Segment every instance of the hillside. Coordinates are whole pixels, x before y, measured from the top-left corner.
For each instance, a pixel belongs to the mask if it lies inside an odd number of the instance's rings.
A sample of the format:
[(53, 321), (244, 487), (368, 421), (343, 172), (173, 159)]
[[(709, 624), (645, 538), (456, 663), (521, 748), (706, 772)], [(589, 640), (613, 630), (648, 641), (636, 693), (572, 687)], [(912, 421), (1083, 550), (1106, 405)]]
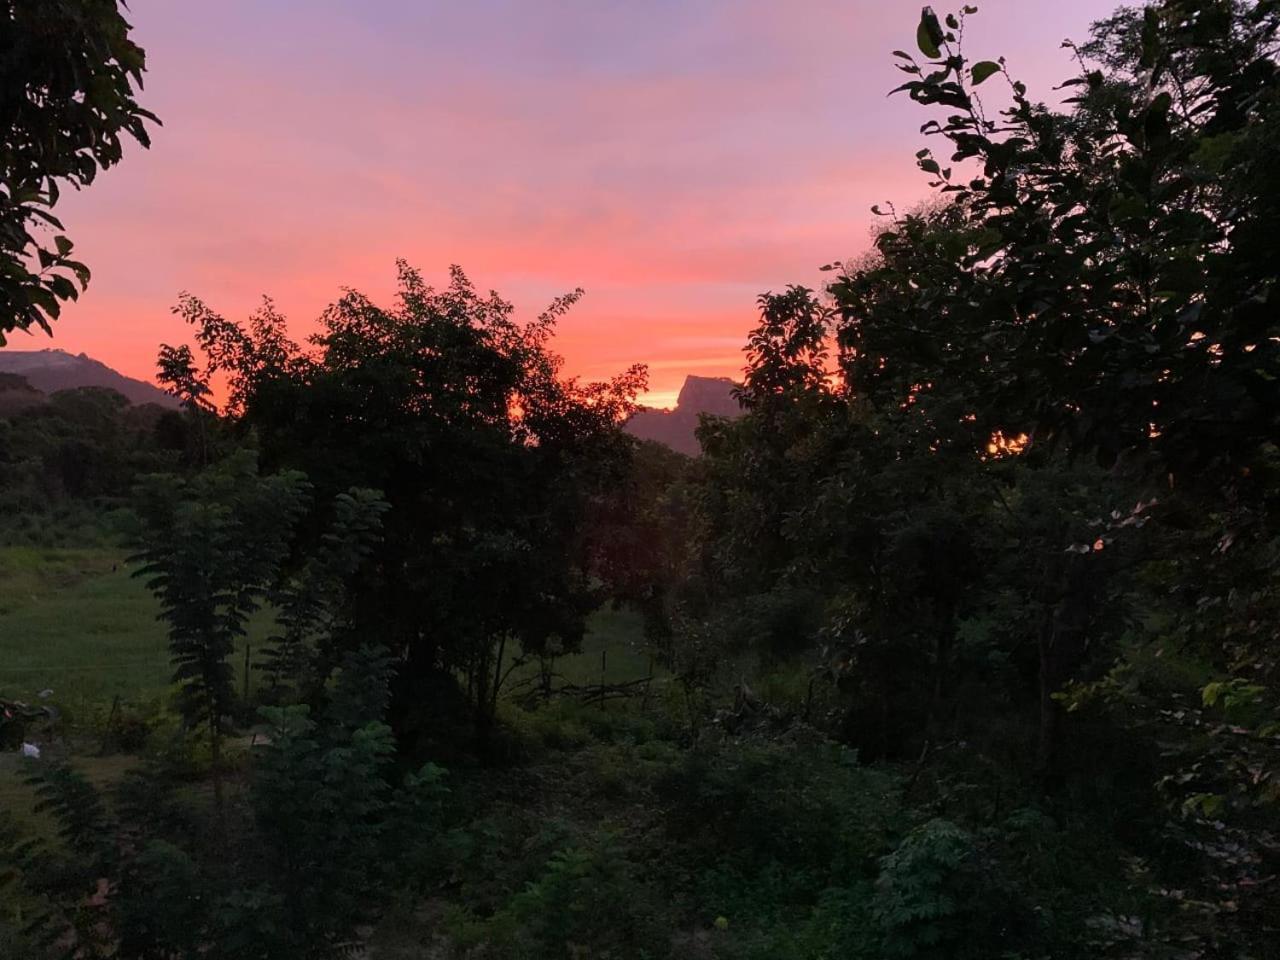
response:
[(117, 391), (135, 405), (150, 403), (172, 408), (178, 405), (175, 399), (153, 384), (126, 376), (84, 354), (74, 355), (59, 349), (28, 351), (0, 349), (0, 373), (15, 374), (24, 378), (31, 387), (45, 394), (50, 394), (60, 390), (91, 386), (106, 387)]
[(732, 392), (736, 385), (731, 379), (688, 376), (680, 391), (675, 408), (669, 410), (642, 408), (628, 422), (625, 429), (634, 436), (662, 443), (679, 452), (696, 457), (701, 452), (695, 433), (701, 413), (732, 418), (741, 415), (741, 409)]

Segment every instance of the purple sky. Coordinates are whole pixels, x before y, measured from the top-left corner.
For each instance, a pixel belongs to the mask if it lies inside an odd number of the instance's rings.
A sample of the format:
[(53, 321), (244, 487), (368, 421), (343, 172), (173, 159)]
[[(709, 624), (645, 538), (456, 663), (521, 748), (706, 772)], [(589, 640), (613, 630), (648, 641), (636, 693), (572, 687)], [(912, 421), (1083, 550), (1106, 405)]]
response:
[[(151, 151), (131, 150), (124, 163), (61, 208), (70, 234), (95, 275), (89, 291), (56, 327), (56, 340), (14, 338), (13, 348), (52, 346), (89, 353), (132, 375), (151, 377), (158, 342), (183, 340), (186, 331), (168, 309), (186, 289), (230, 316), (243, 316), (270, 293), (301, 334), (345, 285), (382, 298), (392, 290), (395, 257), (404, 257), (438, 280), (455, 261), (483, 288), (496, 288), (531, 316), (557, 293), (582, 285), (588, 296), (562, 324), (558, 343), (571, 372), (600, 378), (637, 361), (651, 365), (652, 401), (668, 402), (686, 373), (735, 374), (757, 293), (793, 282), (817, 285), (821, 263), (852, 257), (867, 247), (873, 203), (891, 200), (908, 206), (927, 192), (912, 161), (928, 111), (885, 93), (899, 82), (889, 51), (913, 48), (919, 4), (862, 0), (557, 0), (220, 0), (216, 3), (131, 0), (132, 20), (151, 63), (143, 102), (164, 119)], [(1059, 44), (1117, 6), (1112, 0), (987, 0), (969, 23), (966, 47), (976, 58), (1008, 57), (1011, 70), (1043, 98), (1071, 69)]]

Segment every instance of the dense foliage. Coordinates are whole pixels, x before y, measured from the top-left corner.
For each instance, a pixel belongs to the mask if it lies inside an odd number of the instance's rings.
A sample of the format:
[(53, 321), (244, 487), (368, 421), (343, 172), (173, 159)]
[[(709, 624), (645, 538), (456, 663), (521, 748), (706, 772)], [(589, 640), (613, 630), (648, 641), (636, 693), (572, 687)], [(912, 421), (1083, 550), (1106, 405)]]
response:
[(688, 488), (700, 520), (698, 555), (672, 593), (672, 614), (698, 642), (772, 661), (807, 648), (832, 691), (825, 726), (867, 756), (914, 763), (917, 790), (965, 791), (983, 809), (970, 825), (988, 828), (1004, 791), (1104, 832), (1117, 859), (1143, 865), (1149, 899), (1135, 942), (1215, 955), (1264, 955), (1275, 917), (1277, 702), (1273, 694), (1277, 325), (1275, 307), (1274, 191), (1268, 187), (1280, 83), (1275, 60), (1280, 13), (1275, 4), (1169, 2), (1107, 20), (1080, 48), (1065, 113), (1032, 102), (1001, 60), (973, 60), (960, 43), (971, 8), (943, 20), (926, 10), (916, 39), (927, 64), (898, 51), (910, 99), (945, 112), (921, 130), (948, 143), (947, 160), (924, 148), (917, 159), (940, 198), (913, 215), (890, 214), (872, 256), (840, 271), (825, 301), (800, 288), (762, 299), (762, 323), (749, 342), (742, 420), (707, 423), (702, 434), (706, 455)]
[[(645, 374), (638, 367), (608, 383), (582, 384), (560, 375), (560, 360), (549, 348), (555, 322), (581, 294), (560, 298), (531, 324), (517, 324), (510, 305), (495, 294), (481, 296), (456, 267), (446, 290), (435, 291), (412, 269), (401, 263), (398, 303), (386, 310), (353, 291), (328, 309), (308, 352), (289, 340), (283, 320), (269, 303), (244, 326), (226, 320), (192, 297), (185, 298), (178, 310), (193, 325), (206, 362), (202, 376), (222, 374), (228, 379), (230, 417), (252, 435), (266, 467), (303, 470), (323, 502), (353, 487), (377, 489), (390, 505), (389, 523), (376, 551), (374, 575), (352, 584), (347, 637), (376, 637), (406, 664), (397, 676), (396, 723), (403, 739), (439, 736), (421, 716), (462, 677), (480, 737), (487, 736), (513, 652), (535, 655), (550, 644), (572, 650), (580, 640), (585, 617), (602, 597), (588, 567), (590, 552), (582, 521), (592, 501), (625, 469), (628, 447), (617, 427), (630, 411)], [(166, 348), (162, 372), (179, 391), (195, 399), (190, 355)]]
[(141, 88), (146, 55), (129, 37), (130, 26), (122, 16), (118, 0), (8, 0), (0, 6), (0, 347), (7, 332), (39, 327), (49, 333), (64, 300), (74, 300), (89, 281), (89, 270), (71, 257), (73, 243), (59, 232), (47, 240), (42, 234), (63, 229), (52, 211), (65, 184), (78, 188), (91, 184), (99, 171), (120, 162), (126, 135), (147, 147), (150, 141), (145, 121), (157, 119), (135, 102), (135, 87)]
[(187, 428), (177, 415), (153, 405), (130, 406), (124, 397), (110, 389), (89, 387), (45, 395), (30, 389), (21, 376), (0, 374), (0, 493), (6, 505), (0, 516), (0, 536), (6, 543), (93, 543), (126, 535), (131, 528), (128, 513), (136, 480), (148, 473), (179, 468), (183, 460)]

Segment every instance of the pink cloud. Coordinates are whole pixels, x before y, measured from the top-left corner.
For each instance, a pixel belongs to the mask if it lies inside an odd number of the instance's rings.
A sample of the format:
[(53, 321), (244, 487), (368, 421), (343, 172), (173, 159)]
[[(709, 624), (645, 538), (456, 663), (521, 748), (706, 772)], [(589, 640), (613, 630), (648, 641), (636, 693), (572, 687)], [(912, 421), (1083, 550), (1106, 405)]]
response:
[[(168, 308), (188, 289), (229, 315), (246, 315), (269, 292), (303, 333), (322, 307), (350, 285), (382, 298), (392, 291), (394, 257), (403, 256), (437, 279), (455, 261), (531, 315), (555, 294), (582, 285), (589, 295), (563, 323), (559, 347), (572, 372), (601, 377), (634, 361), (650, 363), (654, 394), (672, 394), (686, 373), (737, 374), (741, 339), (755, 320), (755, 295), (791, 282), (818, 285), (820, 263), (855, 255), (867, 245), (871, 204), (892, 199), (908, 206), (926, 191), (912, 160), (925, 114), (903, 98), (884, 97), (897, 78), (888, 51), (911, 43), (919, 5), (850, 0), (616, 5), (577, 0), (557, 5), (478, 0), (467, 4), (315, 0), (302, 20), (281, 0), (234, 0), (203, 6), (136, 0), (133, 19), (152, 60), (145, 99), (166, 121), (149, 153), (132, 149), (123, 165), (65, 204), (65, 220), (95, 278), (89, 292), (58, 324), (55, 345), (92, 354), (132, 375), (151, 376), (156, 343), (186, 333)], [(969, 35), (978, 49), (1026, 65), (1036, 90), (1066, 69), (1057, 42), (1111, 9), (1111, 0), (1070, 5), (987, 0)]]

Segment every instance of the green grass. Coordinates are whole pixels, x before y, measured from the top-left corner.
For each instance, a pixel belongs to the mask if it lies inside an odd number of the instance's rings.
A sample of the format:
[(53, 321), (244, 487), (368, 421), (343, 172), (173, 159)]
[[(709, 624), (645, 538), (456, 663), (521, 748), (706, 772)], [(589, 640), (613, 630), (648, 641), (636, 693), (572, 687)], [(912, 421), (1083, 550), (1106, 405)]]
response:
[[(651, 674), (650, 656), (644, 643), (642, 618), (632, 611), (605, 606), (590, 617), (580, 652), (560, 656), (555, 659), (554, 672), (559, 675), (556, 684), (566, 683), (578, 685), (613, 684), (642, 679)], [(536, 660), (514, 669), (507, 683), (507, 690), (523, 680), (537, 676), (539, 668)], [(655, 664), (651, 667), (654, 675), (663, 675), (661, 668)]]
[(601, 682), (602, 674), (605, 683), (616, 683), (639, 679), (650, 674), (650, 659), (644, 644), (642, 617), (630, 610), (616, 610), (607, 606), (594, 614), (590, 620), (580, 653), (557, 659), (556, 668), (568, 681), (581, 684)]
[[(72, 719), (107, 708), (115, 698), (134, 703), (154, 700), (168, 691), (172, 674), (164, 624), (157, 620), (159, 606), (142, 579), (132, 576), (138, 567), (126, 562), (127, 553), (118, 549), (0, 547), (0, 695), (30, 701), (40, 690), (53, 689), (52, 701), (72, 713)], [(252, 620), (250, 638), (263, 638), (272, 628), (270, 611), (263, 611)], [(238, 679), (244, 650), (243, 644), (235, 657)]]
[(141, 581), (131, 576), (135, 568), (126, 562), (124, 552), (110, 549), (59, 549), (24, 547), (0, 547), (0, 694), (21, 699), (31, 699), (40, 689), (53, 689), (55, 701), (73, 708), (111, 701), (116, 695), (129, 700), (154, 696), (166, 688), (170, 677), (164, 627), (156, 618), (158, 606)]
[[(164, 695), (171, 676), (164, 625), (156, 619), (159, 607), (121, 551), (109, 548), (68, 549), (0, 546), (0, 696), (31, 700), (39, 690), (53, 689), (53, 700), (76, 714), (108, 706), (116, 696), (135, 703)], [(592, 616), (581, 652), (556, 659), (555, 670), (570, 684), (616, 683), (648, 677), (651, 665), (643, 644), (641, 618), (633, 612), (606, 607)], [(252, 625), (251, 637), (261, 639), (270, 627), (270, 613), (262, 613)], [(537, 672), (536, 662), (515, 670), (510, 683)], [(239, 677), (242, 653), (237, 654), (236, 669)]]

